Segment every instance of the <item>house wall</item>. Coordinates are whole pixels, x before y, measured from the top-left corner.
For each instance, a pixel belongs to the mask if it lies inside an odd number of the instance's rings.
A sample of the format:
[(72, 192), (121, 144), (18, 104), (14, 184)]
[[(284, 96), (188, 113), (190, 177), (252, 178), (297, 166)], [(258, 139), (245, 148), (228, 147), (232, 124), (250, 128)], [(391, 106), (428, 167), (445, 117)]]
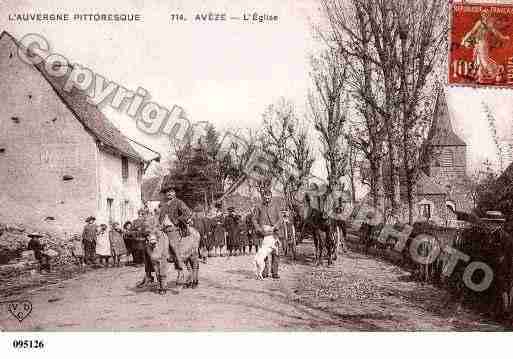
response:
[[(445, 203), (445, 195), (420, 194), (415, 198), (414, 206), (413, 221), (418, 222), (427, 221), (421, 210), (421, 205), (426, 204), (431, 204), (431, 216), (430, 220), (440, 226), (445, 226), (447, 222), (447, 216), (448, 216)], [(406, 201), (402, 201), (402, 210), (401, 208), (402, 216), (401, 221), (407, 224), (408, 220), (408, 205)]]
[[(42, 230), (60, 233), (81, 231), (86, 217), (96, 212), (96, 163), (97, 147), (93, 138), (62, 102), (47, 82), (37, 70), (21, 61), (17, 54), (17, 49), (9, 37), (4, 35), (0, 39), (0, 222), (26, 224)], [(63, 181), (64, 175), (73, 176), (73, 180)], [(44, 220), (52, 216), (56, 220)]]
[(137, 163), (130, 161), (128, 163), (129, 168), (128, 175), (128, 179), (124, 180), (122, 176), (122, 160), (120, 156), (101, 150), (98, 151), (99, 158), (98, 165), (98, 186), (97, 209), (97, 223), (103, 223), (108, 224), (111, 219), (122, 224), (128, 220), (134, 220), (137, 216), (137, 210), (142, 207), (141, 194), (141, 179), (138, 174), (139, 168)]

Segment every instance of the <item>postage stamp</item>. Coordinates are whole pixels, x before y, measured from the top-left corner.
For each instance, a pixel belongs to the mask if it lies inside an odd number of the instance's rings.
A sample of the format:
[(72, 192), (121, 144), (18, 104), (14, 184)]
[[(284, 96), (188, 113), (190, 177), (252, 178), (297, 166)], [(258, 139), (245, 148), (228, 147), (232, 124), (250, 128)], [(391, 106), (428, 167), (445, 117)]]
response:
[(450, 29), (449, 76), (449, 84), (454, 85), (487, 86), (509, 87), (513, 85), (513, 5), (462, 3), (453, 3), (451, 11), (452, 25)]

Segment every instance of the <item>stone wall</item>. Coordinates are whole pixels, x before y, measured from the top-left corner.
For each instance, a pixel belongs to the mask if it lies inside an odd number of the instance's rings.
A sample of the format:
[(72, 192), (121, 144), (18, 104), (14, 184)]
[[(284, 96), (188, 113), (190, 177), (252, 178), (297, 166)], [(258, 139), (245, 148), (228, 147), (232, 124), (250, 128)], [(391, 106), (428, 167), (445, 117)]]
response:
[(0, 37), (0, 96), (2, 109), (0, 113), (0, 200), (0, 221), (4, 223), (29, 223), (43, 230), (62, 235), (81, 230), (85, 218), (96, 212), (96, 177), (97, 147), (94, 139), (61, 100), (40, 73), (33, 67), (23, 62), (17, 55), (17, 49), (14, 43), (5, 36)]

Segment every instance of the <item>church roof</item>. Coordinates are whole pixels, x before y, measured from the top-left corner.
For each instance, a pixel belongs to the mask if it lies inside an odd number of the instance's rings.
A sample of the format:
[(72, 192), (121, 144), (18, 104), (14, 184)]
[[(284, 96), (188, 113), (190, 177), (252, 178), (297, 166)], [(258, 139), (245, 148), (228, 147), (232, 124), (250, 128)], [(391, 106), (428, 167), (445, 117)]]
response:
[(451, 124), (449, 108), (447, 103), (445, 91), (442, 88), (438, 93), (434, 112), (433, 121), (426, 142), (427, 145), (436, 146), (466, 146), (466, 144), (454, 131)]
[[(59, 77), (51, 76), (47, 71), (45, 67), (46, 63), (42, 60), (39, 64), (33, 65), (41, 74), (50, 85), (61, 100), (90, 134), (107, 147), (122, 155), (139, 162), (145, 162), (141, 156), (130, 144), (127, 139), (106, 117), (96, 106), (88, 102), (88, 94), (74, 86), (71, 91), (65, 91), (64, 87), (71, 72), (72, 68), (70, 65), (67, 73), (63, 76)], [(5, 31), (0, 34), (0, 38), (4, 38), (4, 36), (18, 47), (23, 47), (7, 32)]]

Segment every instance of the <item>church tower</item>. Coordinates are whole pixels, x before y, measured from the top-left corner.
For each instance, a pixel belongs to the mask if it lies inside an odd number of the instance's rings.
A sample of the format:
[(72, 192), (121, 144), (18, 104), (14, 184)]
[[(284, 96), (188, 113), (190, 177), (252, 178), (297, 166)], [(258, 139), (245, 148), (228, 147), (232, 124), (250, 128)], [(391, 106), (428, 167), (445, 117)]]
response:
[(453, 130), (451, 122), (449, 108), (447, 103), (445, 91), (441, 88), (438, 93), (434, 112), (433, 121), (425, 145), (426, 152), (424, 163), (425, 164), (424, 171), (439, 184), (445, 187), (460, 179), (466, 175), (466, 144)]

